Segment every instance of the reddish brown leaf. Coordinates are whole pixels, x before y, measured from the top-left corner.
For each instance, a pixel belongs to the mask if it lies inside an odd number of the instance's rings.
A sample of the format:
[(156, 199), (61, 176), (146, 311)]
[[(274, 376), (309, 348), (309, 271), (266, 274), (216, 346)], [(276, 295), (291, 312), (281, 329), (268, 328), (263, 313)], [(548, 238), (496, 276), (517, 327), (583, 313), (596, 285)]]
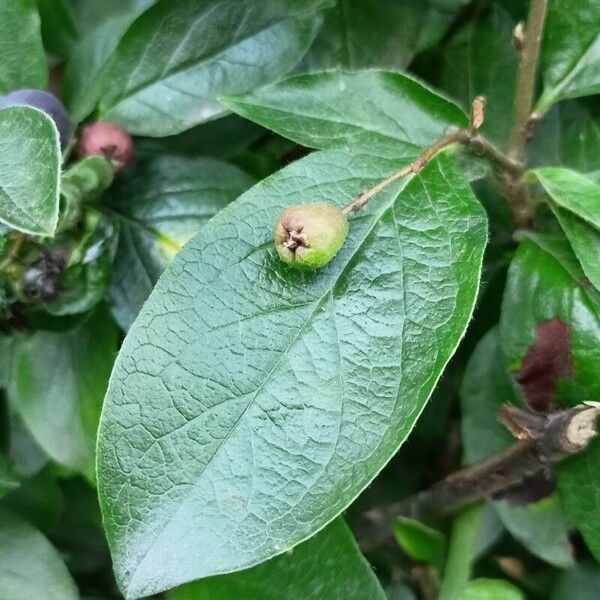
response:
[(552, 407), (554, 394), (557, 383), (560, 379), (571, 377), (573, 370), (573, 364), (569, 338), (569, 327), (560, 320), (556, 318), (539, 324), (536, 329), (535, 341), (528, 349), (523, 359), (520, 371), (515, 374), (515, 379), (521, 386), (527, 405), (533, 410), (546, 413)]

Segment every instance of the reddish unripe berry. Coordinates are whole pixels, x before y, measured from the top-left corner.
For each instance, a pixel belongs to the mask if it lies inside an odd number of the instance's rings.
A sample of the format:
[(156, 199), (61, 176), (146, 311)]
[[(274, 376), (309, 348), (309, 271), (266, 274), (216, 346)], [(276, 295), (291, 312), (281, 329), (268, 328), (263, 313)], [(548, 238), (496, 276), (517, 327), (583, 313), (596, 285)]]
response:
[(133, 143), (130, 135), (123, 129), (119, 126), (109, 121), (100, 121), (85, 127), (81, 132), (78, 144), (78, 153), (80, 157), (99, 155), (103, 155), (112, 163), (114, 170), (120, 170), (128, 164), (133, 156)]

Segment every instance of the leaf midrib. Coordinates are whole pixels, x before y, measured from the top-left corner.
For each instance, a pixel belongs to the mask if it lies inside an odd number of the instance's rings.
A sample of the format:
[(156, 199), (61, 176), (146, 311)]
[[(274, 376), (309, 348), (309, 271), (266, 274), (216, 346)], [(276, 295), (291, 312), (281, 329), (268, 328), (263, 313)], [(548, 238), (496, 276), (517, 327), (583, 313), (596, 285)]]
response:
[[(296, 334), (291, 340), (287, 347), (280, 355), (259, 386), (252, 394), (246, 406), (208, 460), (192, 485), (182, 498), (177, 509), (173, 511), (164, 525), (160, 529), (132, 572), (128, 583), (125, 587), (127, 597), (128, 597), (136, 575), (159, 537), (167, 529), (190, 496), (206, 470), (218, 454), (221, 449), (235, 431), (245, 415), (254, 403), (255, 398), (268, 382), (270, 378), (292, 346), (296, 342), (306, 326), (313, 318), (324, 303), (329, 300), (329, 296), (347, 270), (351, 266), (356, 255), (367, 241), (376, 226), (387, 211), (393, 207), (400, 194), (412, 179), (412, 176), (405, 179), (402, 186), (398, 190), (379, 212), (374, 215), (371, 226), (366, 230), (363, 238), (341, 268), (339, 273), (329, 288), (321, 297), (314, 300), (315, 306), (301, 325)], [(191, 419), (187, 424), (193, 423), (195, 419)], [(177, 355), (182, 356), (183, 351)]]

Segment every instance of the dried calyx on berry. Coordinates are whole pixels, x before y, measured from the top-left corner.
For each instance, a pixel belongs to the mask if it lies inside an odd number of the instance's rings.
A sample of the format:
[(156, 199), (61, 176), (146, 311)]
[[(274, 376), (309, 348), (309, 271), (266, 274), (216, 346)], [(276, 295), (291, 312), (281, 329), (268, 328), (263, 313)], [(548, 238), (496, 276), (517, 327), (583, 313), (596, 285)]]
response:
[(100, 121), (85, 127), (81, 132), (78, 144), (78, 153), (80, 157), (84, 157), (98, 155), (103, 155), (110, 161), (115, 171), (119, 170), (126, 166), (131, 160), (133, 156), (133, 143), (130, 135), (123, 129), (114, 123), (107, 121)]
[(68, 146), (71, 136), (72, 128), (69, 116), (62, 102), (55, 96), (51, 93), (43, 90), (31, 89), (20, 89), (12, 92), (0, 98), (0, 108), (6, 108), (14, 106), (29, 106), (40, 110), (48, 115), (54, 122), (59, 133), (60, 143), (63, 150)]
[(283, 213), (275, 224), (274, 233), (274, 240), (279, 257), (285, 262), (294, 266), (302, 268), (318, 268), (324, 266), (338, 253), (346, 238), (348, 231), (348, 224), (345, 214), (337, 207), (325, 202), (315, 202), (290, 207)]

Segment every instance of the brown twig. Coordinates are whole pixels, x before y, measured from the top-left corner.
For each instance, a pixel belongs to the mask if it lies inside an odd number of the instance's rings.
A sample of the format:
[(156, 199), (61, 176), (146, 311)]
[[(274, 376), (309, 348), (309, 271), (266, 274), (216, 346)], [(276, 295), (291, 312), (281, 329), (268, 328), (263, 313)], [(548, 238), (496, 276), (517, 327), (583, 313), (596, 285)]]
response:
[[(532, 134), (532, 129), (539, 117), (531, 114), (537, 77), (540, 50), (543, 33), (548, 0), (531, 0), (527, 24), (524, 30), (522, 23), (518, 25), (514, 32), (513, 42), (517, 42), (520, 57), (513, 108), (513, 119), (508, 154), (511, 159), (524, 165), (526, 161), (526, 155), (527, 143)], [(523, 184), (522, 179), (524, 171), (520, 173), (506, 173), (502, 179), (504, 192), (511, 204), (511, 209), (514, 225), (518, 228), (528, 228), (532, 217), (532, 210), (527, 187)]]
[(524, 162), (529, 131), (528, 123), (533, 104), (540, 50), (543, 33), (548, 0), (531, 0), (529, 13), (524, 34), (521, 30), (521, 38), (522, 48), (520, 52), (519, 70), (517, 76), (516, 89), (513, 107), (513, 121), (508, 155), (517, 162)]
[(364, 191), (352, 202), (343, 209), (344, 214), (355, 213), (365, 206), (370, 199), (392, 183), (407, 176), (419, 173), (439, 151), (455, 143), (469, 144), (479, 153), (484, 155), (492, 162), (497, 164), (506, 171), (515, 175), (522, 175), (522, 166), (504, 154), (488, 140), (481, 136), (478, 131), (483, 122), (485, 100), (482, 96), (478, 96), (473, 100), (470, 123), (468, 129), (460, 129), (452, 132), (440, 138), (430, 146), (425, 149), (414, 161), (372, 187)]
[(586, 403), (570, 409), (545, 415), (529, 413), (513, 406), (503, 406), (498, 417), (518, 440), (513, 446), (474, 465), (457, 471), (431, 487), (401, 502), (373, 509), (367, 512), (361, 525), (365, 533), (362, 544), (366, 550), (380, 544), (389, 537), (394, 521), (400, 515), (422, 520), (437, 519), (482, 499), (489, 499), (511, 488), (525, 479), (543, 471), (567, 457), (585, 449), (597, 432), (595, 422), (600, 412), (600, 403)]

